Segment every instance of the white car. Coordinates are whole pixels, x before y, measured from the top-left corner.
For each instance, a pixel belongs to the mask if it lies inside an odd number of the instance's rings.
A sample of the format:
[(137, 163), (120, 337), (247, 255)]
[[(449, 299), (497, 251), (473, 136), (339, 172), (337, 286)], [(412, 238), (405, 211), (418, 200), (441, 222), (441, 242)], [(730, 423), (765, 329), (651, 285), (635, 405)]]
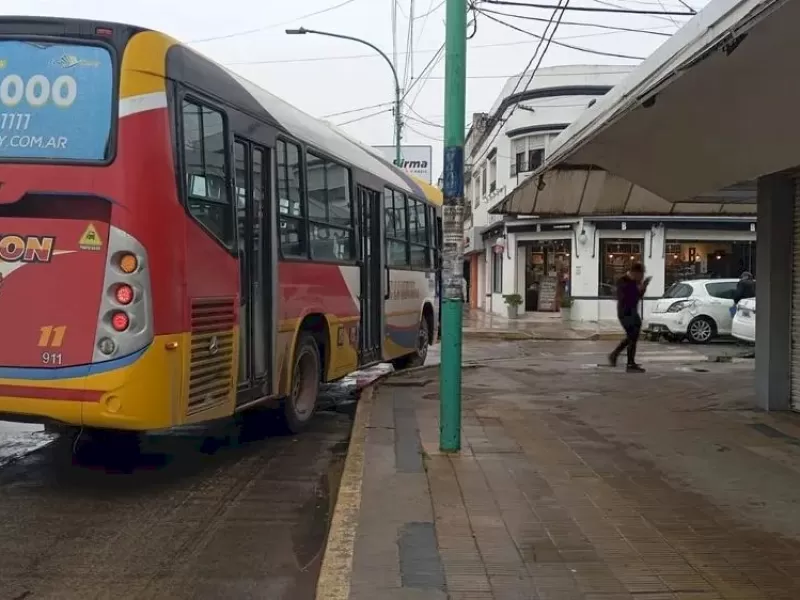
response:
[(672, 285), (656, 303), (646, 322), (644, 329), (646, 333), (659, 333), (669, 341), (678, 341), (685, 338), (694, 343), (707, 343), (716, 337), (730, 335), (732, 326), (731, 310), (738, 279), (699, 279), (678, 282)]
[(737, 310), (732, 322), (732, 336), (738, 339), (750, 343), (755, 343), (756, 311), (756, 298), (748, 298), (740, 301), (737, 306)]

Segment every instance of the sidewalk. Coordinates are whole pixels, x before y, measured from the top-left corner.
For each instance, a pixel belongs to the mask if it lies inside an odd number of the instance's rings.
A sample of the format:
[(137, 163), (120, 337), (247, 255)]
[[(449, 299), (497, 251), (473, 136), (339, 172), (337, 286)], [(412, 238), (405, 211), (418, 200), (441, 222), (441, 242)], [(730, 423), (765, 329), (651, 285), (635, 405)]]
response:
[(464, 316), (463, 332), (465, 339), (545, 340), (617, 340), (623, 337), (622, 328), (615, 322), (565, 321), (559, 313), (529, 313), (521, 315), (518, 319), (511, 319), (479, 310), (471, 309)]
[(463, 450), (456, 456), (438, 452), (438, 382), (435, 368), (391, 377), (365, 396), (359, 408), (316, 598), (361, 600), (406, 599), (670, 600), (767, 599), (797, 600), (800, 595), (800, 418), (793, 414), (768, 414), (752, 411), (752, 365), (707, 363), (701, 372), (681, 371), (674, 363), (652, 363), (646, 375), (627, 375), (616, 369), (587, 368), (585, 354), (607, 352), (610, 342), (548, 343), (546, 352), (536, 352), (534, 342), (527, 357), (463, 370)]

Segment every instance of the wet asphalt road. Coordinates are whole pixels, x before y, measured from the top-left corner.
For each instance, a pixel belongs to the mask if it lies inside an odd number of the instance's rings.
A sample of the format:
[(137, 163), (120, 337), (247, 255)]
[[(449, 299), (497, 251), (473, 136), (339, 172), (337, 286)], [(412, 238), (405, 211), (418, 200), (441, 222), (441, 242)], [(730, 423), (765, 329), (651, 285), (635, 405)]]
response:
[(344, 403), (338, 410), (319, 413), (309, 431), (297, 437), (279, 437), (272, 418), (254, 414), (240, 421), (145, 438), (138, 452), (116, 451), (90, 442), (83, 445), (78, 459), (73, 455), (70, 440), (62, 438), (0, 466), (0, 600), (179, 599), (237, 599), (301, 600), (313, 598), (327, 527), (345, 455), (351, 423), (352, 404)]

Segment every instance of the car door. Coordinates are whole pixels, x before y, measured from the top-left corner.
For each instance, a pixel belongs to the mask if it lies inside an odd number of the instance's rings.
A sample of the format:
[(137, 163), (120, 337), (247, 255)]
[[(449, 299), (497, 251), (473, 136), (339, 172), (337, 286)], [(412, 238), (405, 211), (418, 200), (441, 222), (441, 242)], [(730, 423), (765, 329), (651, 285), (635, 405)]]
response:
[(710, 282), (705, 284), (706, 290), (709, 296), (707, 311), (709, 315), (714, 319), (717, 325), (717, 333), (723, 335), (729, 335), (731, 331), (732, 321), (731, 308), (733, 305), (733, 299), (738, 281), (721, 281), (719, 282)]

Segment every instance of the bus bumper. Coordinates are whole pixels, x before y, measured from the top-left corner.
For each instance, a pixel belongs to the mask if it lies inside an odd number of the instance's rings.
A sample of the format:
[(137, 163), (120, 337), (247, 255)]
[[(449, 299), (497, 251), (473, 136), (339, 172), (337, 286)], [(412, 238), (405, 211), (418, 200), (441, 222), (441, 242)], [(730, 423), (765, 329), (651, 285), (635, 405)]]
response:
[(188, 336), (177, 334), (156, 337), (150, 346), (132, 355), (98, 364), (50, 369), (28, 369), (0, 368), (0, 419), (37, 423), (61, 423), (70, 425), (127, 430), (150, 430), (167, 428), (177, 424), (182, 394), (182, 349)]

